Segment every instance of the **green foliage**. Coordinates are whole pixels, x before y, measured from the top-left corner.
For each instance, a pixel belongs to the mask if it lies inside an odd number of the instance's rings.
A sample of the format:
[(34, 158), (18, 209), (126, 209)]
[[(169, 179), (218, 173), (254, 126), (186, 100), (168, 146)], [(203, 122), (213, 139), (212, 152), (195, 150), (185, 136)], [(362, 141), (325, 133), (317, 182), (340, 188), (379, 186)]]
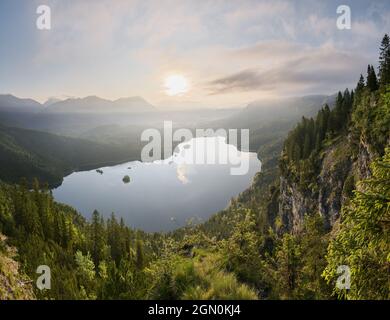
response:
[(21, 272), (19, 265), (15, 259), (16, 249), (7, 245), (6, 242), (7, 238), (2, 234), (0, 232), (0, 301), (5, 300), (14, 299), (19, 300), (32, 299), (36, 299), (32, 289), (31, 281), (26, 275)]
[(351, 198), (353, 195), (353, 191), (355, 188), (355, 179), (353, 175), (349, 175), (345, 181), (344, 183), (343, 190), (343, 196), (347, 198)]
[(367, 72), (367, 79), (366, 84), (367, 82), (367, 87), (371, 92), (376, 91), (379, 87), (375, 71), (372, 65), (368, 65)]
[(86, 299), (92, 299), (96, 297), (87, 293), (95, 291), (93, 289), (95, 276), (96, 275), (95, 270), (95, 266), (93, 262), (89, 253), (87, 255), (83, 255), (81, 251), (78, 250), (75, 255), (75, 260), (77, 268), (76, 273), (79, 281), (81, 291), (81, 295)]
[[(10, 186), (0, 182), (0, 230), (10, 237), (10, 241), (18, 248), (19, 258), (25, 271), (33, 280), (36, 276), (35, 271), (38, 265), (46, 264), (51, 268), (52, 278), (52, 289), (44, 292), (39, 291), (35, 292), (39, 298), (73, 299), (116, 298), (139, 298), (145, 295), (147, 282), (143, 280), (143, 267), (155, 256), (155, 252), (149, 244), (151, 236), (144, 233), (134, 231), (125, 226), (122, 219), (119, 223), (113, 214), (106, 223), (97, 211), (93, 212), (91, 224), (87, 222), (75, 210), (67, 206), (55, 203), (51, 194), (46, 187), (40, 188), (36, 180), (33, 190), (28, 190), (26, 184)], [(161, 236), (153, 236), (154, 241), (158, 244)]]
[(217, 300), (232, 299), (236, 300), (245, 299), (257, 299), (257, 294), (246, 285), (240, 283), (234, 274), (224, 271), (222, 265), (221, 256), (216, 252), (212, 252), (197, 250), (194, 258), (184, 258), (176, 255), (153, 266), (154, 267), (150, 270), (151, 278), (155, 279), (152, 288), (150, 298), (159, 299), (198, 299)]
[(256, 223), (255, 216), (250, 210), (238, 210), (233, 218), (232, 225), (233, 230), (231, 236), (226, 240), (221, 242), (222, 247), (225, 259), (225, 268), (229, 271), (233, 271), (237, 276), (240, 281), (251, 284), (257, 288), (261, 289), (264, 284), (264, 280), (262, 276), (262, 265), (263, 263), (260, 256), (261, 240)]
[(156, 299), (180, 299), (183, 297), (185, 290), (189, 290), (189, 287), (197, 285), (195, 284), (201, 281), (195, 273), (194, 261), (176, 255), (172, 255), (168, 258), (162, 259), (152, 266), (148, 271), (150, 277), (153, 281), (149, 294), (149, 298)]
[(390, 254), (390, 151), (388, 147), (383, 158), (372, 164), (372, 177), (359, 183), (359, 187), (349, 205), (343, 208), (341, 226), (336, 236), (330, 243), (327, 256), (328, 264), (323, 274), (326, 280), (334, 285), (338, 276), (337, 269), (339, 265), (347, 265), (351, 271), (351, 290), (341, 290), (335, 287), (334, 294), (340, 298), (355, 299), (390, 299), (390, 276), (389, 272)]
[(277, 290), (280, 296), (279, 297), (283, 299), (290, 299), (294, 297), (297, 284), (298, 271), (301, 266), (301, 249), (297, 240), (292, 234), (286, 233), (282, 238), (276, 250), (275, 259), (275, 264), (277, 267), (274, 273), (275, 282), (279, 288)]
[(130, 177), (127, 175), (125, 175), (122, 180), (124, 182), (122, 183), (128, 184), (126, 183), (130, 183)]
[(337, 96), (335, 107), (331, 111), (327, 104), (318, 112), (316, 119), (307, 119), (303, 117), (294, 130), (291, 131), (285, 141), (281, 159), (279, 165), (282, 174), (293, 181), (297, 182), (301, 190), (305, 190), (310, 189), (314, 191), (316, 183), (315, 179), (321, 162), (321, 150), (325, 148), (329, 143), (334, 143), (340, 135), (346, 133), (351, 117), (352, 108), (354, 101), (354, 92), (350, 93), (347, 88), (342, 95), (340, 91)]
[(299, 161), (308, 159), (313, 153), (318, 152), (323, 145), (325, 139), (333, 137), (346, 129), (350, 119), (353, 102), (353, 93), (351, 94), (347, 88), (343, 94), (339, 92), (336, 100), (336, 104), (333, 110), (330, 110), (329, 106), (325, 105), (318, 113), (315, 119), (307, 119), (303, 117), (300, 123), (289, 134), (284, 145), (285, 161), (299, 166)]
[(358, 103), (354, 107), (354, 111), (352, 115), (352, 128), (354, 135), (360, 139), (361, 138), (373, 148), (373, 150), (381, 156), (390, 136), (390, 85), (388, 85), (373, 93), (365, 91), (361, 96)]
[(380, 84), (383, 86), (390, 84), (390, 40), (389, 35), (385, 34), (382, 40), (380, 49), (379, 64), (379, 72)]
[(143, 244), (141, 240), (138, 240), (136, 243), (136, 265), (137, 269), (141, 270), (144, 266), (144, 257)]
[[(18, 185), (8, 185), (0, 182), (0, 230), (18, 250), (18, 259), (25, 273), (34, 281), (36, 266), (44, 264), (50, 266), (52, 274), (52, 290), (34, 292), (39, 299), (264, 299), (327, 299), (331, 298), (364, 299), (390, 299), (389, 266), (390, 262), (389, 213), (390, 150), (372, 165), (372, 177), (358, 184), (356, 172), (343, 168), (345, 160), (356, 156), (362, 145), (374, 155), (382, 156), (389, 141), (390, 117), (390, 87), (388, 82), (389, 50), (388, 39), (385, 35), (381, 46), (379, 84), (372, 66), (368, 67), (367, 81), (361, 76), (354, 92), (339, 92), (333, 110), (325, 105), (314, 119), (303, 118), (288, 136), (284, 144), (278, 171), (277, 160), (283, 143), (274, 136), (260, 140), (262, 130), (257, 131), (251, 138), (257, 143), (268, 141), (258, 154), (266, 153), (264, 170), (257, 174), (250, 188), (231, 201), (230, 206), (201, 225), (190, 225), (168, 234), (149, 234), (129, 228), (113, 214), (105, 221), (98, 211), (93, 212), (91, 222), (87, 221), (72, 208), (55, 202), (47, 186), (32, 178), (36, 176), (48, 182), (56, 181), (69, 168), (85, 164), (101, 152), (109, 154), (106, 148), (87, 150), (83, 142), (40, 133), (0, 127), (0, 165), (5, 166), (1, 176), (10, 181), (23, 175), (27, 178)], [(331, 167), (338, 176), (344, 176), (339, 197), (345, 200), (341, 219), (330, 231), (325, 227), (323, 217), (313, 209), (305, 215), (304, 221), (293, 231), (288, 230), (285, 217), (280, 214), (279, 198), (282, 193), (279, 182), (279, 173), (296, 183), (304, 195), (317, 194), (317, 177), (322, 169)], [(338, 265), (348, 265), (352, 272), (352, 288), (348, 291), (333, 290)], [(327, 151), (332, 157), (328, 167), (323, 164)], [(3, 245), (0, 249), (0, 259), (6, 249)], [(280, 128), (287, 130), (284, 123)]]
[(325, 255), (328, 242), (323, 220), (318, 214), (311, 216), (306, 216), (302, 230), (296, 234), (286, 233), (279, 239), (273, 255), (268, 257), (268, 265), (270, 277), (273, 284), (270, 296), (274, 298), (283, 299), (327, 299), (331, 296), (329, 288), (321, 277), (321, 274), (326, 264)]
[(105, 164), (122, 162), (125, 160), (135, 158), (134, 155), (140, 153), (132, 148), (119, 148), (118, 146), (98, 143), (84, 140), (65, 137), (38, 131), (28, 130), (16, 128), (11, 128), (0, 125), (0, 166), (2, 169), (0, 172), (0, 179), (7, 182), (14, 183), (19, 183), (21, 178), (26, 178), (30, 184), (35, 177), (41, 182), (46, 182), (53, 186), (60, 184), (64, 176), (76, 169), (85, 168), (95, 168)]

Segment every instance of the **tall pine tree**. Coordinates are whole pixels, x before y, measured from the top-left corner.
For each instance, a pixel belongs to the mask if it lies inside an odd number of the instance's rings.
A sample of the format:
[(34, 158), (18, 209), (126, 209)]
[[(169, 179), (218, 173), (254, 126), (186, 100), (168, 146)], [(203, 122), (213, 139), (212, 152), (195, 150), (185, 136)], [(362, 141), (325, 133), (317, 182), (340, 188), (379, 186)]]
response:
[(390, 41), (389, 37), (386, 33), (382, 40), (380, 48), (379, 65), (379, 74), (380, 83), (381, 85), (385, 85), (390, 83)]
[(368, 65), (367, 74), (367, 87), (368, 87), (370, 91), (376, 91), (378, 88), (378, 83), (374, 68), (373, 67), (372, 65)]

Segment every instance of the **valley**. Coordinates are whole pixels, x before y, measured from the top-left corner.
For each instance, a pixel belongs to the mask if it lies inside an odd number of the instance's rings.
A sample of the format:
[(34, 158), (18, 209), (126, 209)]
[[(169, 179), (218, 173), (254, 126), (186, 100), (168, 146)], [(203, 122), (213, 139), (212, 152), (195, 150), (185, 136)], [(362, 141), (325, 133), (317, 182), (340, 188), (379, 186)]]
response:
[[(44, 125), (38, 129), (1, 126), (2, 168), (0, 229), (19, 250), (24, 272), (32, 276), (34, 263), (44, 251), (56, 252), (49, 262), (56, 267), (60, 253), (65, 247), (69, 268), (61, 278), (57, 269), (53, 269), (55, 290), (46, 293), (36, 292), (38, 298), (48, 297), (80, 299), (100, 297), (181, 299), (186, 298), (232, 298), (326, 298), (332, 295), (328, 282), (332, 277), (330, 260), (326, 261), (324, 256), (330, 241), (327, 234), (340, 219), (340, 210), (348, 205), (357, 181), (370, 176), (369, 164), (382, 155), (389, 136), (388, 88), (371, 94), (368, 87), (357, 88), (353, 96), (347, 91), (330, 100), (319, 97), (298, 99), (301, 111), (262, 120), (260, 107), (256, 127), (253, 107), (235, 111), (218, 119), (196, 122), (214, 128), (226, 126), (251, 127), (250, 144), (254, 161), (261, 160), (261, 169), (255, 165), (243, 182), (223, 180), (214, 169), (192, 176), (169, 164), (170, 158), (163, 160), (168, 171), (159, 178), (159, 173), (152, 170), (154, 164), (144, 164), (136, 160), (141, 144), (129, 149), (125, 137), (132, 129), (130, 124), (112, 124), (113, 119), (91, 118), (100, 119), (98, 127), (85, 130), (73, 126), (71, 119), (63, 128), (66, 136), (49, 133)], [(133, 278), (125, 280), (123, 292), (111, 289), (112, 274), (118, 272), (132, 272)], [(285, 275), (298, 277), (301, 272), (317, 285), (312, 289), (307, 288), (305, 282), (284, 284)], [(122, 210), (114, 206), (103, 208), (99, 203), (109, 204), (108, 199), (117, 203), (121, 192), (116, 186), (131, 193), (123, 196)], [(284, 269), (284, 255), (304, 254), (296, 258), (297, 264)], [(321, 263), (317, 272), (305, 274), (303, 267)], [(364, 113), (373, 120), (370, 132), (361, 120)], [(182, 288), (177, 282), (184, 271), (190, 282)], [(188, 183), (188, 179), (203, 177), (211, 177), (199, 185)], [(196, 289), (190, 283), (197, 283), (199, 277), (206, 281), (204, 289)], [(175, 289), (163, 287), (166, 275), (173, 281)], [(197, 189), (209, 195), (209, 200), (194, 197)], [(88, 269), (93, 277), (85, 278), (86, 262), (99, 268)], [(220, 202), (216, 200), (227, 186), (233, 187)], [(159, 115), (144, 121), (144, 126), (159, 122)], [(219, 287), (218, 281), (228, 282), (233, 291)], [(302, 116), (316, 114), (315, 119), (303, 117), (293, 131), (294, 123)], [(84, 291), (74, 291), (75, 283), (83, 283)], [(166, 210), (163, 221), (152, 214)], [(82, 214), (67, 205), (59, 203), (54, 199), (76, 206)], [(202, 218), (187, 224), (187, 219), (195, 215)], [(120, 210), (133, 212), (130, 221)], [(58, 187), (52, 192), (48, 190), (45, 182)], [(124, 185), (122, 178), (127, 174), (131, 181)], [(144, 222), (133, 220), (138, 213)], [(182, 216), (189, 207), (193, 213)], [(148, 295), (143, 295), (144, 286), (148, 287)], [(143, 188), (131, 190), (141, 182)], [(374, 293), (367, 291), (367, 297), (375, 297)], [(168, 233), (144, 233), (164, 230)], [(298, 245), (301, 251), (291, 253)], [(88, 206), (80, 204), (88, 198)], [(11, 186), (3, 182), (21, 184)], [(28, 192), (28, 183), (34, 188)], [(186, 197), (192, 195), (194, 203)], [(230, 197), (234, 197), (225, 210)], [(158, 206), (148, 208), (147, 203)], [(206, 207), (207, 202), (216, 207)], [(306, 106), (301, 101), (310, 101)], [(313, 260), (318, 255), (322, 258)]]
[(14, 320), (19, 312), (33, 315), (92, 318), (94, 313), (109, 319), (116, 314), (131, 319), (219, 319), (288, 318), (320, 315), (330, 320), (368, 311), (372, 317), (387, 315), (390, 298), (390, 0), (339, 0), (172, 0), (164, 1), (142, 0), (58, 0), (30, 1), (0, 0), (0, 320)]
[[(248, 172), (243, 175), (231, 175), (230, 171), (233, 165), (229, 163), (225, 164), (190, 163), (184, 154), (192, 154), (196, 148), (195, 143), (209, 144), (214, 147), (214, 142), (202, 142), (218, 138), (195, 138), (185, 144), (178, 144), (178, 150), (169, 158), (148, 163), (133, 161), (110, 167), (103, 167), (97, 170), (76, 172), (66, 177), (61, 186), (53, 190), (54, 200), (71, 205), (78, 210), (84, 217), (89, 218), (94, 210), (98, 210), (104, 218), (109, 218), (112, 212), (125, 221), (126, 225), (149, 232), (171, 231), (187, 224), (199, 224), (208, 219), (211, 215), (227, 206), (231, 198), (236, 196), (243, 190), (249, 186), (254, 175), (261, 170), (261, 164), (257, 157), (256, 153), (249, 154)], [(207, 157), (217, 155), (217, 150), (209, 150)], [(229, 148), (229, 152), (233, 154), (237, 152), (235, 148)], [(122, 181), (124, 177), (129, 177), (128, 185)], [(220, 147), (228, 150), (228, 146), (221, 142)], [(184, 149), (189, 144), (190, 148)]]

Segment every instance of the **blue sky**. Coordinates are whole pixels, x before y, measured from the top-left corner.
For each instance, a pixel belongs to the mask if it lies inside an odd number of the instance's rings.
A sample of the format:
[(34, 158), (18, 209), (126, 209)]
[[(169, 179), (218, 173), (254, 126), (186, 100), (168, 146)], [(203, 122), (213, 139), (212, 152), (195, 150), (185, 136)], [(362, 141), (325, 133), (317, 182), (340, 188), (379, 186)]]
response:
[[(390, 32), (390, 1), (257, 1), (199, 0), (195, 1), (175, 0), (148, 1), (76, 0), (1, 0), (0, 5), (0, 93), (10, 93), (23, 97), (31, 97), (42, 101), (49, 97), (81, 96), (96, 95), (110, 99), (139, 95), (158, 105), (175, 103), (223, 106), (243, 105), (251, 100), (319, 93), (332, 93), (343, 88), (354, 86), (360, 73), (365, 71), (368, 63), (376, 64), (380, 40), (386, 32)], [(167, 96), (164, 91), (164, 78), (174, 74), (182, 75), (188, 82), (188, 92), (179, 96)], [(47, 4), (51, 9), (52, 30), (37, 30), (36, 25), (36, 8), (42, 4)], [(336, 8), (340, 5), (350, 5), (352, 24), (350, 30), (339, 30), (336, 26), (337, 15)]]

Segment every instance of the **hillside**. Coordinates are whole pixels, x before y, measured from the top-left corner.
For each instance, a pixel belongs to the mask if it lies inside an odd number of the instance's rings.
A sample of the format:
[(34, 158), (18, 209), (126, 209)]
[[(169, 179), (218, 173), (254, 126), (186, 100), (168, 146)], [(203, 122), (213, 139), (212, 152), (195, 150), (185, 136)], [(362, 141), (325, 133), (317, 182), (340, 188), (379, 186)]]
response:
[[(252, 186), (231, 203), (230, 207), (216, 215), (203, 225), (185, 227), (169, 234), (148, 234), (128, 228), (113, 215), (106, 221), (95, 211), (89, 223), (70, 207), (55, 203), (49, 191), (35, 184), (33, 192), (22, 186), (0, 185), (0, 230), (8, 236), (19, 252), (19, 260), (29, 276), (34, 276), (34, 266), (44, 261), (51, 266), (54, 277), (53, 290), (45, 292), (35, 291), (38, 298), (75, 299), (315, 299), (389, 299), (388, 281), (389, 221), (389, 187), (390, 149), (384, 150), (389, 142), (389, 116), (390, 88), (384, 87), (374, 91), (364, 88), (360, 96), (356, 92), (350, 104), (341, 103), (349, 94), (342, 95), (332, 112), (325, 106), (313, 121), (304, 118), (290, 134), (284, 145), (279, 169), (271, 159), (263, 171), (257, 175)], [(326, 113), (340, 123), (325, 134), (319, 145), (308, 143), (295, 143), (295, 139), (305, 138), (307, 132), (320, 132), (311, 123), (319, 123)], [(356, 278), (350, 291), (335, 289), (336, 270), (339, 264), (349, 264)], [(289, 144), (302, 146), (302, 151), (289, 153)], [(319, 194), (325, 194), (325, 204), (318, 202)], [(313, 179), (321, 179), (320, 187), (315, 188), (319, 183), (309, 183)], [(360, 120), (371, 118), (369, 126)], [(287, 192), (294, 188), (292, 199)], [(308, 166), (310, 157), (315, 166)], [(347, 179), (356, 173), (356, 180)], [(326, 190), (332, 190), (331, 195), (326, 195)], [(343, 116), (340, 110), (349, 110)], [(342, 120), (345, 115), (350, 121)], [(357, 245), (355, 239), (361, 239)]]
[(36, 113), (42, 111), (44, 107), (38, 102), (32, 99), (25, 99), (19, 98), (9, 94), (1, 94), (0, 97), (0, 112), (10, 112), (21, 113), (25, 112), (30, 113)]
[(20, 273), (19, 267), (19, 263), (14, 260), (16, 253), (15, 248), (9, 246), (5, 243), (6, 237), (0, 233), (0, 300), (28, 300), (35, 299), (31, 283), (32, 282), (27, 276)]
[(311, 96), (271, 99), (273, 100), (254, 101), (250, 103), (244, 108), (235, 114), (223, 119), (215, 121), (213, 124), (214, 127), (243, 128), (248, 128), (252, 130), (256, 130), (260, 129), (265, 125), (272, 123), (279, 123), (285, 125), (287, 131), (303, 116), (309, 117), (314, 116), (323, 105), (327, 104), (333, 107), (335, 96), (317, 95), (309, 95)]
[(9, 182), (20, 182), (20, 178), (25, 178), (31, 182), (33, 178), (37, 178), (43, 182), (47, 182), (51, 185), (55, 185), (61, 183), (63, 177), (74, 170), (97, 167), (106, 164), (122, 162), (131, 159), (135, 159), (136, 151), (131, 149), (123, 150), (118, 147), (97, 143), (85, 140), (69, 138), (43, 132), (0, 126), (0, 165), (2, 169), (0, 172), (0, 179)]
[(250, 150), (257, 153), (262, 161), (267, 161), (272, 157), (274, 164), (281, 151), (284, 140), (289, 132), (299, 120), (303, 116), (309, 117), (314, 115), (326, 104), (333, 108), (336, 96), (315, 95), (260, 101), (254, 101), (250, 103), (243, 109), (227, 117), (208, 123), (213, 128), (250, 128)]
[[(230, 206), (201, 225), (190, 225), (167, 234), (157, 233), (151, 234), (129, 228), (113, 214), (106, 221), (97, 210), (88, 221), (73, 208), (55, 202), (49, 189), (35, 181), (32, 186), (0, 183), (0, 232), (8, 237), (8, 243), (18, 250), (17, 260), (20, 264), (22, 272), (33, 278), (37, 265), (45, 264), (51, 267), (53, 278), (52, 289), (42, 292), (34, 288), (35, 295), (41, 299), (204, 299), (390, 299), (390, 226), (390, 51), (389, 38), (385, 36), (381, 53), (380, 71), (378, 79), (373, 67), (369, 65), (366, 80), (362, 75), (355, 89), (337, 93), (334, 109), (326, 105), (318, 108), (318, 114), (312, 118), (303, 117), (283, 142), (279, 140), (263, 145), (258, 152), (266, 155), (262, 172), (257, 174), (251, 187), (231, 202)], [(35, 145), (24, 134), (5, 128), (4, 147), (28, 158), (32, 149), (25, 155), (27, 145)], [(337, 286), (340, 266), (350, 271), (351, 278), (350, 287)], [(48, 140), (57, 142), (68, 138), (49, 136)], [(10, 286), (6, 270), (5, 287)], [(17, 284), (13, 284), (10, 291), (17, 291)], [(42, 133), (29, 132), (31, 136)]]
[[(343, 205), (352, 195), (352, 191), (356, 186), (356, 182), (371, 176), (370, 163), (375, 159), (383, 155), (385, 148), (389, 143), (390, 118), (389, 114), (390, 106), (390, 94), (389, 89), (384, 87), (379, 91), (371, 91), (367, 88), (358, 88), (353, 96), (346, 90), (342, 96), (341, 92), (337, 98), (335, 110), (322, 109), (313, 123), (305, 118), (287, 138), (281, 161), (282, 170), (280, 179), (281, 191), (280, 202), (282, 219), (287, 221), (287, 228), (297, 231), (305, 213), (318, 211), (325, 219), (328, 226), (332, 227), (339, 217), (340, 211)], [(371, 119), (368, 123), (366, 119)]]
[[(259, 233), (261, 257), (256, 266), (264, 275), (253, 273), (253, 269), (241, 266), (251, 262), (244, 258), (230, 267), (241, 275), (243, 280), (253, 284), (260, 290), (261, 296), (268, 298), (297, 299), (328, 299), (333, 297), (355, 299), (386, 299), (390, 298), (388, 269), (390, 246), (390, 237), (388, 225), (390, 218), (389, 158), (390, 134), (390, 86), (386, 83), (372, 85), (361, 78), (354, 92), (339, 93), (333, 111), (326, 105), (315, 118), (304, 118), (289, 134), (284, 143), (278, 166), (272, 166), (257, 175), (252, 186), (233, 201), (229, 208), (209, 220), (199, 228), (211, 237), (223, 239), (232, 237), (231, 221), (243, 215), (243, 211), (252, 212), (257, 227), (253, 237)], [(350, 292), (334, 288), (338, 265), (347, 264), (355, 276)]]

